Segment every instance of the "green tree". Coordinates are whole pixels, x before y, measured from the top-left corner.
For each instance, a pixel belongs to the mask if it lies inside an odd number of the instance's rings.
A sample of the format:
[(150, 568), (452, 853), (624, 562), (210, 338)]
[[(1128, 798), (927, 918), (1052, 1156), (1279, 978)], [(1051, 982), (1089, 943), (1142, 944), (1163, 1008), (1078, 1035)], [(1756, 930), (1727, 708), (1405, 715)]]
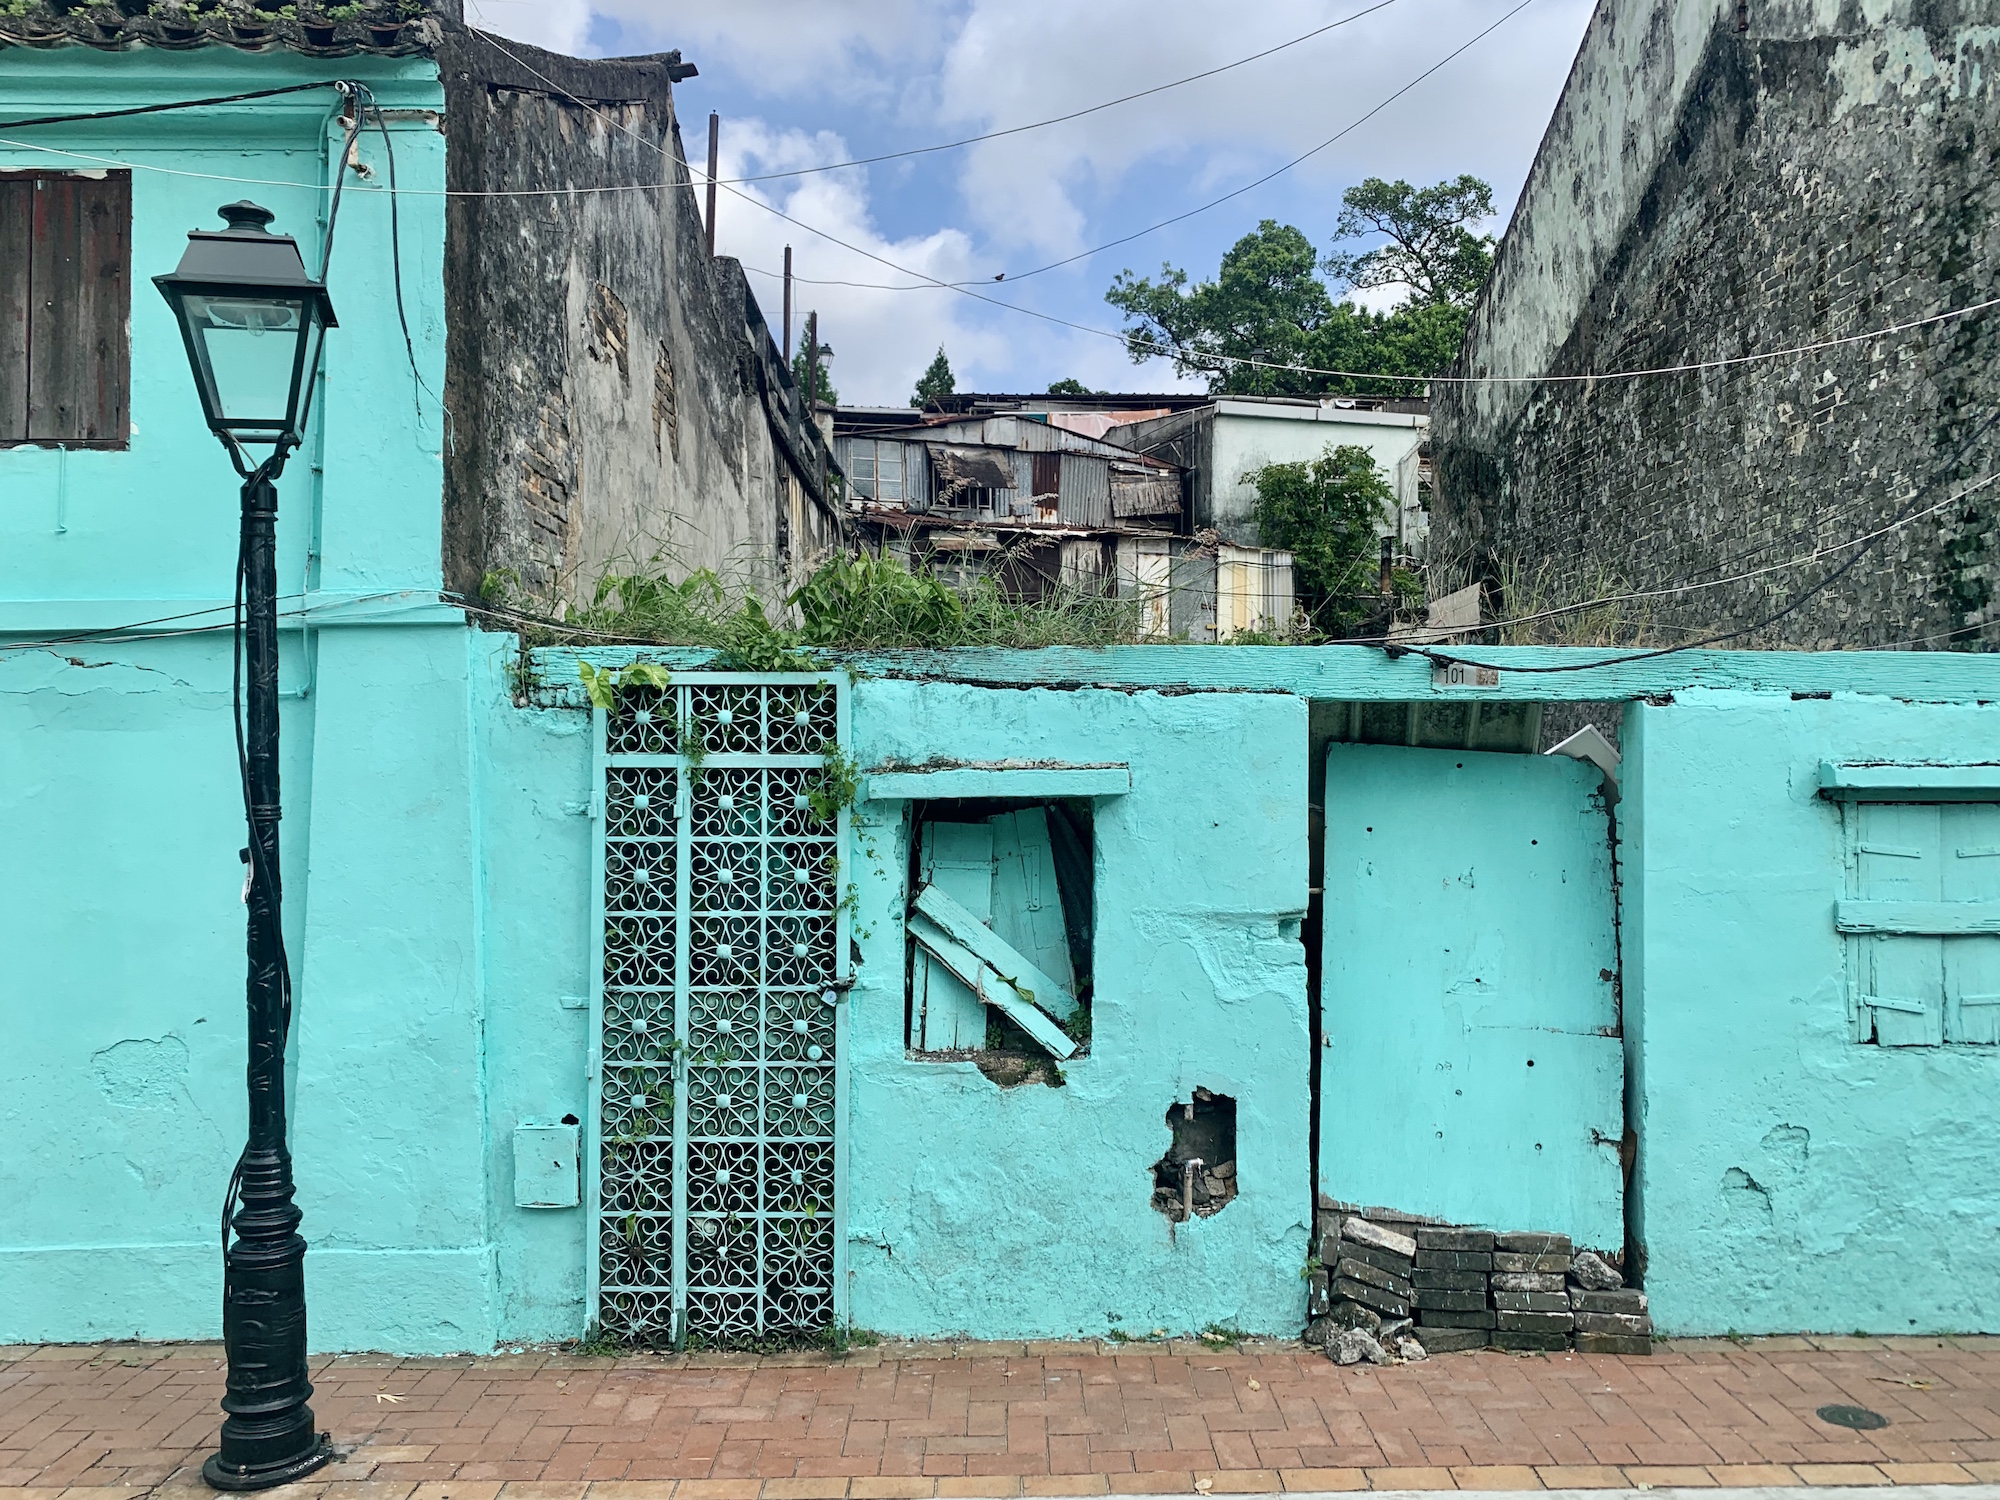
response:
[[(1267, 219), (1224, 254), (1217, 280), (1190, 285), (1185, 271), (1163, 264), (1158, 281), (1121, 271), (1106, 294), (1106, 300), (1125, 314), (1128, 353), (1136, 364), (1163, 353), (1172, 356), (1177, 374), (1206, 374), (1213, 390), (1255, 394), (1297, 394), (1316, 390), (1316, 378), (1262, 365), (1306, 364), (1315, 334), (1335, 310), (1333, 302), (1317, 273), (1318, 256), (1309, 239), (1298, 229)], [(1231, 364), (1231, 360), (1257, 360), (1259, 365)]]
[(1492, 269), (1494, 241), (1490, 235), (1476, 235), (1466, 226), (1490, 219), (1494, 212), (1491, 186), (1470, 174), (1418, 190), (1400, 179), (1392, 183), (1372, 177), (1343, 193), (1343, 208), (1334, 228), (1337, 242), (1382, 236), (1387, 242), (1358, 253), (1333, 252), (1324, 267), (1337, 283), (1358, 289), (1405, 286), (1416, 303), (1469, 309)]
[(1048, 385), (1046, 395), (1068, 395), (1079, 396), (1099, 394), (1073, 377), (1065, 377)]
[[(826, 406), (837, 406), (839, 402), (838, 394), (830, 378), (830, 373), (823, 357), (817, 371), (817, 390), (815, 394), (819, 404)], [(795, 384), (802, 392), (806, 389), (808, 378), (806, 363), (806, 350), (802, 348), (793, 353), (792, 373)]]
[(1395, 502), (1392, 489), (1365, 446), (1329, 446), (1317, 460), (1268, 464), (1246, 476), (1258, 489), (1254, 513), (1263, 545), (1292, 553), (1297, 597), (1318, 630), (1338, 636), (1366, 612), (1366, 586), (1376, 564), (1378, 526)]
[(914, 408), (922, 409), (934, 402), (955, 393), (955, 379), (944, 349), (941, 345), (933, 360), (917, 382), (909, 404)]
[[(1204, 374), (1215, 393), (1289, 395), (1414, 392), (1413, 381), (1368, 381), (1366, 375), (1429, 378), (1451, 364), (1462, 341), (1468, 307), (1491, 269), (1492, 241), (1466, 228), (1491, 214), (1491, 189), (1474, 177), (1420, 189), (1372, 178), (1346, 191), (1337, 231), (1344, 240), (1380, 233), (1388, 242), (1362, 252), (1320, 259), (1306, 234), (1268, 219), (1226, 252), (1215, 281), (1192, 283), (1186, 272), (1166, 264), (1155, 281), (1124, 270), (1114, 280), (1105, 300), (1125, 313), (1128, 352), (1135, 363), (1167, 353), (1179, 374)], [(1337, 300), (1321, 274), (1322, 268), (1341, 286), (1360, 290), (1402, 284), (1410, 295), (1389, 313), (1373, 312), (1349, 300)], [(1341, 376), (1304, 373), (1309, 369), (1355, 372)]]

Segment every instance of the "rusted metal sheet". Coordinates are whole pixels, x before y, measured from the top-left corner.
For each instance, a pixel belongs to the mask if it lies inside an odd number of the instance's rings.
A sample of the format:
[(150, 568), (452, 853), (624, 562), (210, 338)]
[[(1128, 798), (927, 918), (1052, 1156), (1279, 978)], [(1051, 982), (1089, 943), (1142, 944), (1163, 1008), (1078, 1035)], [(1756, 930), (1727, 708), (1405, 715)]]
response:
[(1111, 525), (1111, 516), (1108, 460), (1066, 453), (1060, 455), (1058, 516), (1065, 525), (1106, 526)]
[(1054, 451), (1032, 453), (1030, 495), (1037, 500), (1060, 494), (1060, 455)]
[(1136, 516), (1178, 515), (1182, 508), (1182, 482), (1180, 473), (1173, 470), (1115, 466), (1110, 469), (1110, 499), (1112, 516), (1120, 518)]
[(996, 490), (1012, 488), (1014, 483), (1011, 454), (1003, 448), (932, 444), (928, 447), (939, 503), (949, 503), (948, 495), (974, 489)]

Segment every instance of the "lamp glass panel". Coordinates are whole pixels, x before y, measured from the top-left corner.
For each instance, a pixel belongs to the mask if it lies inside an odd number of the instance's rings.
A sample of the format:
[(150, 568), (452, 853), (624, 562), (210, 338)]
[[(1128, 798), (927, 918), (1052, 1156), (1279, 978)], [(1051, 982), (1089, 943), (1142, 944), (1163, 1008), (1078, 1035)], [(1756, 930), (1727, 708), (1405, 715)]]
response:
[(301, 335), (310, 316), (306, 298), (231, 295), (219, 296), (190, 293), (183, 299), (184, 317), (199, 349), (215, 418), (226, 427), (240, 424), (269, 429), (274, 437), (289, 419)]
[(300, 367), (299, 408), (293, 420), (292, 432), (303, 435), (308, 422), (312, 401), (316, 392), (316, 380), (326, 323), (309, 308), (310, 325), (306, 333), (303, 362)]

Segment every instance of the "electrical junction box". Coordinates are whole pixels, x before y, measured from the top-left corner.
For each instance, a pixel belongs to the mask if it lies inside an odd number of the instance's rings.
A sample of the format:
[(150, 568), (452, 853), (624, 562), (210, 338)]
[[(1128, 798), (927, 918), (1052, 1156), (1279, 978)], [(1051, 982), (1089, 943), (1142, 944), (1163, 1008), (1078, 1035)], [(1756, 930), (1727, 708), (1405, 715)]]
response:
[(536, 1125), (523, 1123), (514, 1129), (515, 1205), (525, 1208), (574, 1208), (580, 1204), (579, 1149), (579, 1126), (575, 1124)]

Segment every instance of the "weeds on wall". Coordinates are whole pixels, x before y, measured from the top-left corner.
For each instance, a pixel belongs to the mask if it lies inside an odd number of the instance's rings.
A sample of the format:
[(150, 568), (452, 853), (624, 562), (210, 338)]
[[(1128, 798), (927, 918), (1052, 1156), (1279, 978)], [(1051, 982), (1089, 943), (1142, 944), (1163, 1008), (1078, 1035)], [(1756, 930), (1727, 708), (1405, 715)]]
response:
[(755, 591), (704, 568), (676, 583), (662, 571), (620, 571), (601, 578), (589, 605), (558, 620), (542, 601), (522, 597), (517, 576), (506, 570), (490, 571), (481, 587), (481, 603), (520, 624), (532, 645), (571, 644), (593, 640), (700, 647), (716, 650), (718, 669), (763, 672), (818, 670), (811, 649), (918, 649), (971, 646), (1026, 648), (1049, 646), (1101, 646), (1132, 642), (1139, 632), (1140, 605), (1090, 589), (1057, 584), (1039, 599), (1012, 599), (989, 577), (976, 577), (959, 586), (866, 554), (837, 556), (823, 564), (784, 601), (783, 622), (771, 618)]
[[(1501, 645), (1640, 647), (1672, 644), (1671, 632), (1656, 624), (1648, 601), (1633, 598), (1628, 579), (1602, 566), (1576, 575), (1546, 559), (1531, 565), (1519, 557), (1506, 557), (1488, 566), (1483, 576), (1488, 588), (1487, 608), (1499, 611), (1476, 635)], [(1439, 599), (1481, 580), (1481, 572), (1469, 559), (1436, 557), (1426, 567), (1429, 597)]]

